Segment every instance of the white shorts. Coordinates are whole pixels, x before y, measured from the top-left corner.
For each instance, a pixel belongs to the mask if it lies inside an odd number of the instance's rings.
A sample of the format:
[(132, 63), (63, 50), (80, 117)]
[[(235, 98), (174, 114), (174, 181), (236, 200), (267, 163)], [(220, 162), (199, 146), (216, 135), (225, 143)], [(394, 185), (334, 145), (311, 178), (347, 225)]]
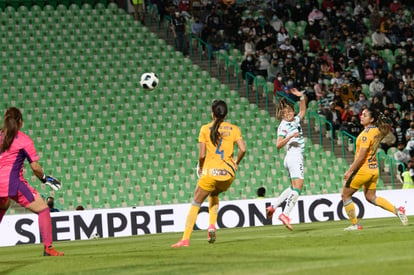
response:
[(285, 157), (284, 161), (284, 165), (287, 170), (288, 170), (290, 178), (293, 179), (304, 179), (304, 175), (303, 158), (302, 152), (295, 151), (291, 150), (292, 151), (288, 151)]

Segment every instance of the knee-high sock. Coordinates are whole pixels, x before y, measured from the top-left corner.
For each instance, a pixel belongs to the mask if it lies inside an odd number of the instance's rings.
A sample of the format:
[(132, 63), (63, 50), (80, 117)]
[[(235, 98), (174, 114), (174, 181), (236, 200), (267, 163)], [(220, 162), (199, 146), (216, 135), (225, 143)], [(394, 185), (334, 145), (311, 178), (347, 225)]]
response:
[(274, 203), (274, 208), (280, 207), (278, 206), (283, 203), (288, 197), (292, 190), (292, 189), (293, 188), (289, 187), (285, 189), (280, 195), (276, 201), (275, 205)]
[(209, 196), (209, 225), (215, 225), (217, 220), (218, 212), (219, 200), (218, 196)]
[(185, 228), (182, 239), (186, 240), (189, 239), (190, 239), (192, 233), (200, 208), (200, 204), (194, 203), (191, 206), (189, 211), (187, 217)]
[(389, 201), (382, 197), (376, 197), (374, 200), (374, 204), (394, 214), (396, 214), (396, 209), (394, 205), (392, 205)]
[(45, 247), (48, 247), (52, 245), (52, 226), (51, 222), (50, 211), (48, 207), (38, 213), (39, 230)]
[(283, 212), (284, 215), (289, 216), (291, 212), (297, 201), (300, 194), (300, 190), (296, 188), (293, 188), (288, 197), (286, 200), (286, 206)]
[(350, 220), (353, 225), (357, 224), (358, 221), (357, 218), (355, 210), (355, 207), (353, 202), (352, 199), (347, 200), (349, 201), (343, 202), (343, 203), (345, 210)]

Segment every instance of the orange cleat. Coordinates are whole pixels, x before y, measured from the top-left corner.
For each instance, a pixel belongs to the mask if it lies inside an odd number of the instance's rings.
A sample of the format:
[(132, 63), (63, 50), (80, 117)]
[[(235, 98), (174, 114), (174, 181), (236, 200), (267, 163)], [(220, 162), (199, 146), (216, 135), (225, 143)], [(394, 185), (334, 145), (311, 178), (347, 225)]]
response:
[(172, 248), (185, 247), (189, 247), (189, 241), (188, 239), (186, 240), (181, 239), (181, 240), (171, 246)]
[(291, 231), (293, 231), (293, 227), (290, 225), (290, 221), (289, 217), (282, 213), (282, 214), (279, 215), (279, 220), (282, 221), (283, 224)]
[(44, 247), (44, 256), (64, 256), (64, 252), (60, 252), (55, 250), (54, 247), (50, 246), (48, 247)]
[(216, 239), (216, 229), (214, 225), (210, 225), (208, 229), (208, 242), (210, 243), (214, 243)]
[(266, 214), (267, 218), (271, 220), (273, 217), (273, 213), (274, 215), (275, 210), (273, 206), (270, 206), (266, 208)]

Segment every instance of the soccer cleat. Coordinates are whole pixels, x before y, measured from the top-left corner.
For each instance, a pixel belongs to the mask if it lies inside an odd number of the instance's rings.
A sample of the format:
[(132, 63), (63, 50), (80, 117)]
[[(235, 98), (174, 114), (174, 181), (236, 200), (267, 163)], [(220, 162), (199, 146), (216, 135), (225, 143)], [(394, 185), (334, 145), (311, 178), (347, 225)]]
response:
[(188, 240), (181, 239), (181, 240), (171, 246), (172, 248), (185, 247), (189, 247), (189, 240), (187, 239)]
[(282, 222), (286, 227), (287, 228), (292, 231), (293, 231), (293, 227), (290, 225), (290, 221), (289, 217), (282, 213), (282, 214), (279, 215), (279, 220), (282, 221)]
[(273, 217), (273, 213), (274, 215), (275, 210), (273, 206), (270, 206), (266, 208), (266, 214), (267, 218), (271, 220)]
[(405, 208), (401, 206), (397, 210), (397, 215), (400, 219), (403, 225), (408, 225), (408, 219), (405, 213)]
[(208, 242), (210, 243), (214, 243), (216, 239), (216, 229), (214, 225), (210, 225), (208, 229)]
[(349, 226), (345, 228), (344, 227), (344, 231), (349, 231), (362, 230), (363, 227), (359, 224), (357, 223), (358, 224), (354, 224)]
[(64, 252), (60, 252), (55, 250), (54, 247), (50, 246), (48, 247), (44, 247), (44, 256), (64, 256)]

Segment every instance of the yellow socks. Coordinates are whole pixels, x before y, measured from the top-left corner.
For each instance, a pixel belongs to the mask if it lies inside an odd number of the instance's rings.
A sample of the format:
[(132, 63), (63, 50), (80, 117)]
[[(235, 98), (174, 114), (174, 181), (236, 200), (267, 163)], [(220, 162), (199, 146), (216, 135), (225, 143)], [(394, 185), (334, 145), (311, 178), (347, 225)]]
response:
[(380, 207), (394, 214), (396, 214), (396, 210), (395, 206), (390, 203), (389, 201), (384, 198), (380, 197), (376, 197), (374, 201), (374, 203), (375, 205)]
[(209, 196), (209, 225), (213, 224), (214, 225), (215, 225), (217, 220), (218, 214), (218, 209), (219, 201), (218, 196)]
[(200, 207), (200, 205), (196, 205), (192, 204), (188, 213), (186, 223), (185, 228), (182, 239), (186, 240), (191, 238), (190, 237), (191, 235), (197, 218)]
[(352, 199), (347, 200), (349, 201), (344, 202), (344, 207), (347, 214), (350, 220), (353, 225), (357, 224), (358, 221), (357, 218), (355, 211), (355, 207), (353, 202)]

